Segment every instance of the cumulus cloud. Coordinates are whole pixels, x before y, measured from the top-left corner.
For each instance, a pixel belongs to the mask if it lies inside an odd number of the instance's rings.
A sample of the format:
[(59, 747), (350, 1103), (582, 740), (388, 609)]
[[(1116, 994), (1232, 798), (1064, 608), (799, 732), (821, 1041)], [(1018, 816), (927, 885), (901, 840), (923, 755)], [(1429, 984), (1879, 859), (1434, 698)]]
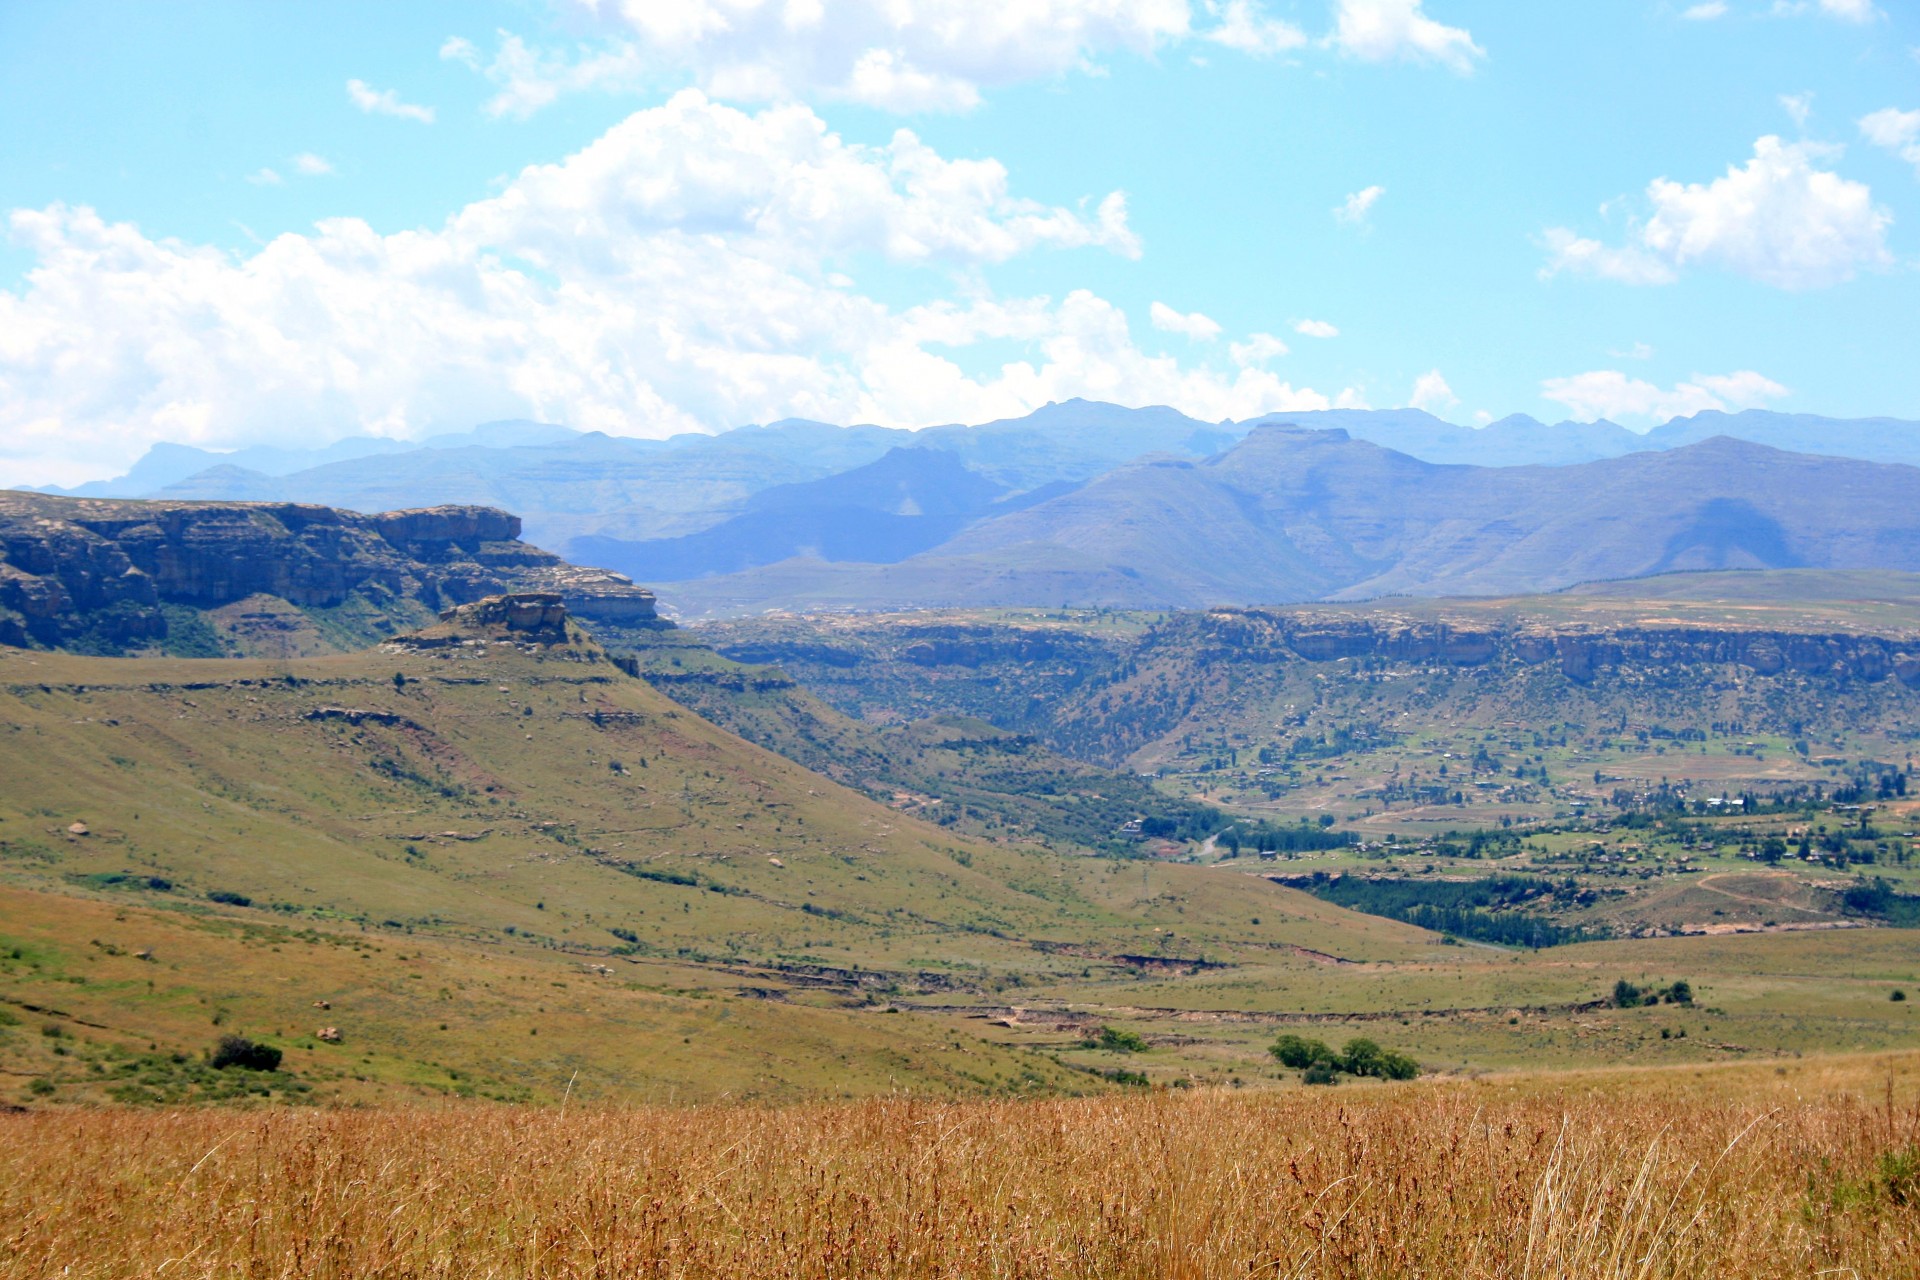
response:
[(1373, 185), (1350, 194), (1333, 212), (1337, 221), (1348, 224), (1364, 224), (1373, 206), (1385, 192), (1385, 187), (1378, 185)]
[(1683, 19), (1691, 21), (1711, 21), (1725, 16), (1728, 12), (1728, 5), (1722, 0), (1707, 0), (1707, 2), (1695, 4), (1686, 9), (1681, 15)]
[(1407, 402), (1410, 407), (1430, 412), (1450, 407), (1460, 402), (1439, 370), (1435, 369), (1417, 377)]
[(434, 108), (403, 102), (395, 90), (376, 90), (366, 82), (358, 79), (349, 79), (346, 86), (349, 99), (361, 112), (414, 120), (426, 124), (434, 124), (435, 114)]
[(1813, 92), (1809, 91), (1798, 94), (1781, 94), (1778, 99), (1782, 107), (1800, 128), (1804, 128), (1812, 113)]
[(1920, 110), (1904, 111), (1893, 108), (1886, 108), (1869, 114), (1857, 122), (1862, 135), (1871, 143), (1891, 151), (1916, 169), (1916, 174), (1920, 177)]
[(1309, 42), (1305, 32), (1293, 24), (1267, 15), (1255, 0), (1227, 0), (1223, 5), (1216, 0), (1207, 0), (1208, 12), (1218, 19), (1218, 24), (1202, 34), (1205, 40), (1255, 56), (1271, 56), (1304, 46)]
[(1373, 63), (1399, 59), (1436, 63), (1461, 74), (1469, 74), (1485, 53), (1466, 29), (1446, 26), (1425, 14), (1422, 0), (1338, 0), (1335, 28), (1328, 42), (1348, 55)]
[(1648, 381), (1631, 378), (1619, 370), (1599, 370), (1542, 382), (1543, 397), (1566, 406), (1575, 416), (1590, 419), (1664, 420), (1708, 410), (1731, 411), (1755, 407), (1791, 394), (1786, 387), (1752, 370), (1723, 375), (1697, 375), (1666, 390)]
[(1293, 327), (1295, 332), (1305, 336), (1323, 339), (1329, 339), (1339, 336), (1339, 329), (1329, 322), (1312, 319), (1303, 319), (1296, 322)]
[(247, 176), (245, 180), (253, 185), (270, 186), (279, 186), (284, 185), (284, 178), (275, 170), (270, 167), (264, 167)]
[[(1118, 307), (1084, 290), (1059, 298), (994, 298), (978, 284), (976, 267), (1042, 249), (1138, 252), (1117, 193), (1082, 211), (1019, 198), (996, 161), (945, 159), (904, 129), (882, 147), (850, 144), (804, 106), (772, 107), (751, 115), (688, 91), (630, 117), (564, 161), (526, 168), (494, 195), (456, 210), (441, 226), (383, 234), (356, 218), (333, 218), (242, 255), (146, 235), (78, 206), (13, 211), (8, 229), (31, 265), (20, 289), (0, 289), (0, 482), (74, 481), (124, 465), (158, 439), (222, 447), (323, 440), (362, 431), (402, 438), (494, 418), (531, 417), (627, 435), (655, 436), (790, 416), (911, 426), (1009, 416), (1073, 395), (1175, 405), (1207, 420), (1326, 406), (1328, 397), (1251, 366), (1224, 372), (1141, 351)], [(962, 283), (957, 295), (906, 305), (869, 297), (846, 275), (874, 262), (939, 266)], [(961, 367), (967, 346), (1022, 343), (1032, 355), (990, 370)]]
[(306, 152), (295, 155), (291, 162), (296, 172), (306, 176), (330, 176), (335, 174), (335, 169), (331, 162), (315, 153)]
[(1836, 153), (1811, 143), (1788, 144), (1773, 135), (1757, 139), (1751, 160), (1709, 183), (1682, 184), (1662, 177), (1649, 185), (1646, 195), (1652, 214), (1634, 225), (1627, 244), (1611, 247), (1563, 228), (1551, 228), (1541, 237), (1549, 253), (1545, 277), (1564, 271), (1635, 284), (1665, 284), (1677, 279), (1681, 269), (1695, 264), (1715, 266), (1779, 288), (1797, 290), (1826, 287), (1852, 278), (1859, 270), (1885, 267), (1893, 261), (1885, 240), (1893, 215), (1874, 204), (1869, 187), (1820, 166)]
[[(708, 0), (560, 0), (561, 7), (594, 37), (570, 50), (539, 50), (503, 31), (495, 55), (484, 60), (471, 41), (455, 36), (441, 54), (469, 64), (500, 86), (488, 109), (492, 114), (524, 116), (568, 92), (636, 88), (690, 78), (709, 95), (741, 101), (845, 100), (899, 112), (967, 110), (987, 87), (1065, 74), (1111, 52), (1147, 53), (1195, 34), (1189, 0), (1056, 0), (1020, 5), (981, 4), (970, 0)], [(1285, 45), (1285, 25), (1265, 17), (1251, 0), (1229, 0), (1211, 37), (1247, 52), (1271, 52)]]
[(1155, 301), (1150, 306), (1150, 319), (1154, 328), (1163, 331), (1181, 334), (1194, 341), (1211, 341), (1219, 336), (1222, 330), (1217, 322), (1200, 312), (1181, 313), (1161, 302)]
[[(1097, 69), (1109, 54), (1153, 55), (1163, 48), (1199, 41), (1258, 58), (1279, 55), (1314, 44), (1298, 25), (1270, 14), (1263, 0), (1030, 0), (1018, 4), (960, 0), (551, 0), (583, 38), (568, 48), (537, 48), (511, 32), (499, 31), (491, 56), (462, 35), (447, 39), (441, 57), (465, 63), (498, 86), (485, 108), (493, 116), (525, 117), (565, 94), (589, 91), (636, 92), (692, 83), (714, 97), (744, 102), (851, 101), (893, 112), (967, 111), (992, 87)], [(1337, 0), (1334, 28), (1320, 44), (1366, 61), (1425, 61), (1465, 72), (1484, 54), (1466, 30), (1445, 26), (1424, 14), (1421, 0)]]

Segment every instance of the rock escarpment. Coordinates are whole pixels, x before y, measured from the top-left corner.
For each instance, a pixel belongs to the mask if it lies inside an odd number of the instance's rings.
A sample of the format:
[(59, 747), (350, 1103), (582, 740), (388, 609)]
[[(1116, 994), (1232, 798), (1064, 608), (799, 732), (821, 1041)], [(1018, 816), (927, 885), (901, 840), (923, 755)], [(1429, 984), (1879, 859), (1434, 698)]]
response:
[(1503, 661), (1529, 665), (1556, 664), (1571, 679), (1585, 683), (1606, 669), (1729, 664), (1769, 677), (1786, 672), (1872, 682), (1894, 677), (1910, 688), (1920, 688), (1920, 637), (1846, 632), (1801, 632), (1695, 625), (1607, 627), (1519, 622), (1505, 626), (1394, 618), (1328, 618), (1305, 612), (1218, 609), (1195, 618), (1202, 642), (1236, 659), (1257, 661), (1367, 659), (1475, 667)]
[(0, 492), (0, 643), (116, 652), (147, 647), (178, 648), (190, 632), (202, 646), (222, 643), (203, 615), (232, 607), (255, 618), (292, 609), (321, 620), (328, 643), (345, 648), (428, 622), (444, 608), (511, 591), (549, 591), (565, 599), (579, 615), (635, 625), (657, 625), (652, 593), (616, 573), (576, 567), (519, 540), (520, 519), (491, 507), (447, 506), (369, 515), (298, 503), (213, 503), (78, 499)]

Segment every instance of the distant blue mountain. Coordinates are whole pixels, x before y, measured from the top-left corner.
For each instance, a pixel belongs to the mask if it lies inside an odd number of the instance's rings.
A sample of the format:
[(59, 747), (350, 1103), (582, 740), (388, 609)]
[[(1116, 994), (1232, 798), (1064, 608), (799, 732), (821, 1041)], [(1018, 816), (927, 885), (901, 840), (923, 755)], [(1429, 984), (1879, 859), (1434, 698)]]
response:
[(625, 573), (639, 580), (688, 580), (745, 570), (800, 555), (827, 562), (894, 563), (945, 542), (976, 521), (1011, 511), (1065, 491), (1072, 482), (1059, 482), (1008, 500), (1006, 486), (967, 467), (953, 454), (938, 448), (895, 448), (874, 462), (823, 479), (772, 487), (749, 498), (742, 513), (697, 533), (663, 539), (623, 540), (599, 536), (575, 537), (567, 548), (568, 559)]

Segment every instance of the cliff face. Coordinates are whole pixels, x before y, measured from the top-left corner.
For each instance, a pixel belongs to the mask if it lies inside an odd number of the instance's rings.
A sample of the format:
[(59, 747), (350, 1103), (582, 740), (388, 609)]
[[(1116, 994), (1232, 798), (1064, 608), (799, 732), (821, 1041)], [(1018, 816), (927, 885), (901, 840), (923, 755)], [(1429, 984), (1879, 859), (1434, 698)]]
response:
[(0, 492), (0, 643), (116, 649), (166, 643), (179, 608), (206, 612), (237, 604), (281, 601), (302, 612), (347, 609), (365, 639), (416, 624), (447, 607), (512, 590), (546, 590), (563, 594), (577, 613), (644, 623), (655, 619), (652, 594), (617, 574), (575, 567), (519, 541), (520, 519), (491, 507), (451, 506), (370, 515), (296, 503), (207, 503), (95, 500)]
[(1569, 678), (1584, 683), (1608, 668), (1717, 664), (1739, 665), (1764, 676), (1792, 672), (1871, 682), (1893, 677), (1912, 688), (1920, 688), (1920, 638), (1848, 633), (1815, 633), (1690, 626), (1658, 627), (1550, 627), (1535, 623), (1509, 627), (1465, 627), (1430, 621), (1308, 618), (1281, 612), (1223, 610), (1206, 614), (1201, 624), (1205, 642), (1245, 661), (1377, 659), (1475, 666), (1504, 661), (1533, 665), (1556, 663)]

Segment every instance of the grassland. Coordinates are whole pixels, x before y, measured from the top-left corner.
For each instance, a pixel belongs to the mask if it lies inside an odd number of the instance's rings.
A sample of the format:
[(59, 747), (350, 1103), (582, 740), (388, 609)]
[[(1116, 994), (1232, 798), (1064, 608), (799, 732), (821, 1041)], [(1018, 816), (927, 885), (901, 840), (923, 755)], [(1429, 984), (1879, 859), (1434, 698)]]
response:
[(329, 1277), (879, 1276), (1158, 1277), (1445, 1275), (1463, 1277), (1913, 1276), (1920, 1267), (1920, 1063), (1908, 1054), (1701, 1070), (1612, 1072), (1324, 1089), (1310, 1095), (1204, 1090), (1078, 1100), (943, 1103), (895, 1098), (788, 1108), (474, 1108), (275, 1113), (75, 1111), (0, 1117), (0, 1278), (267, 1275)]
[[(1879, 929), (1620, 939), (1533, 952), (1479, 945), (1336, 906), (1273, 881), (1299, 871), (1539, 874), (1632, 893), (1580, 911), (1635, 909), (1667, 923), (1834, 924), (1828, 868), (1764, 868), (1725, 849), (1640, 858), (1647, 830), (1530, 835), (1490, 861), (1407, 846), (1339, 850), (1268, 863), (1215, 846), (1192, 863), (1090, 857), (1010, 831), (984, 841), (890, 808), (724, 732), (621, 670), (586, 640), (567, 647), (463, 646), (281, 661), (102, 659), (0, 652), (0, 1100), (40, 1108), (85, 1102), (381, 1102), (463, 1096), (538, 1101), (774, 1100), (905, 1091), (924, 1096), (1060, 1094), (1159, 1085), (1299, 1087), (1264, 1051), (1281, 1029), (1376, 1038), (1442, 1075), (1538, 1065), (1696, 1064), (1912, 1046), (1920, 1000), (1920, 932)], [(207, 1049), (232, 1032), (281, 1049), (282, 1070), (254, 1077), (210, 1070)], [(1690, 1008), (1609, 1009), (1606, 995), (1617, 980), (1692, 983)], [(1104, 1042), (1103, 1026), (1140, 1039)]]

